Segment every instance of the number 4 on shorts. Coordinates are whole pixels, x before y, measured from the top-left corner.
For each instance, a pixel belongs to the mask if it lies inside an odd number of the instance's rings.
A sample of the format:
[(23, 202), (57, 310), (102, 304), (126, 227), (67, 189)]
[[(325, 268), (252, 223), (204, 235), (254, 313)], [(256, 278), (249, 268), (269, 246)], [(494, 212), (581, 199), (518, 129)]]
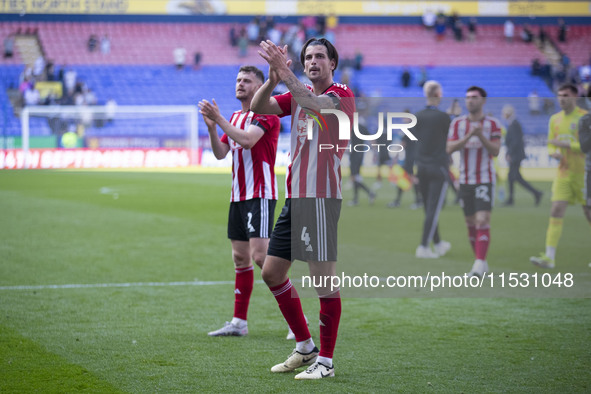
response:
[(305, 243), (306, 247), (306, 251), (311, 252), (313, 251), (312, 245), (310, 243), (310, 236), (308, 232), (307, 231), (307, 227), (303, 227), (301, 235), (301, 240)]

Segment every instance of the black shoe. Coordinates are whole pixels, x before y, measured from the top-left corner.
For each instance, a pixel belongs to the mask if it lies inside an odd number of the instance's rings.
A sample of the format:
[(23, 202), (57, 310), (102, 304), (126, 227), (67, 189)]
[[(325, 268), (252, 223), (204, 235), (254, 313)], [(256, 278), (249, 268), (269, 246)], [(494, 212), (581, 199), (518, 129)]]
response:
[(513, 206), (514, 204), (514, 203), (513, 199), (508, 199), (504, 201), (503, 206)]
[(543, 192), (539, 191), (535, 194), (534, 199), (535, 197), (535, 206), (539, 206), (540, 203), (543, 196)]

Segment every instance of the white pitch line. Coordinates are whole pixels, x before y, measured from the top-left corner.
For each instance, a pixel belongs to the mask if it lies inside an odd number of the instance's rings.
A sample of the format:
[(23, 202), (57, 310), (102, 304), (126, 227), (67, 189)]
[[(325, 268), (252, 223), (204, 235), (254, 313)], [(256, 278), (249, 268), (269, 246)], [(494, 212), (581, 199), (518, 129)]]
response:
[[(108, 283), (86, 284), (73, 284), (51, 285), (32, 285), (10, 286), (0, 286), (0, 291), (21, 290), (34, 290), (57, 289), (70, 289), (93, 288), (109, 288), (132, 287), (155, 287), (178, 286), (197, 286), (220, 285), (225, 285), (234, 284), (234, 281), (180, 281), (178, 282), (146, 282), (124, 283)], [(264, 283), (261, 279), (254, 282), (260, 284)]]

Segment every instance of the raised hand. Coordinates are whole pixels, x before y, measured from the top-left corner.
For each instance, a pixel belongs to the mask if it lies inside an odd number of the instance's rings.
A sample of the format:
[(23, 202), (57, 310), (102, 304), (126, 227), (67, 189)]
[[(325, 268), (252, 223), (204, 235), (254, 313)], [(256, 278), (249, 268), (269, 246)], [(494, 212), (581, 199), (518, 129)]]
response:
[(270, 66), (269, 77), (270, 81), (277, 84), (280, 80), (278, 70), (282, 68), (289, 68), (293, 60), (287, 58), (287, 45), (279, 47), (269, 40), (260, 42), (260, 46), (261, 50), (258, 51), (259, 55), (265, 59)]
[(198, 103), (199, 111), (203, 116), (203, 118), (208, 128), (215, 128), (216, 124), (216, 119), (221, 115), (215, 99), (212, 98), (213, 104), (208, 102), (207, 100), (203, 100)]

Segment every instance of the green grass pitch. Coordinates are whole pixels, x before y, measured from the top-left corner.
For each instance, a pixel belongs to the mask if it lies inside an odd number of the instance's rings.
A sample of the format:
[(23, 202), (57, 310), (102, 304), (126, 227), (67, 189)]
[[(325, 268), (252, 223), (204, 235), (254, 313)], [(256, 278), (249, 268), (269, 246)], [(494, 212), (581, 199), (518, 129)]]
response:
[[(249, 313), (249, 336), (241, 338), (210, 338), (206, 334), (231, 318), (233, 303), (233, 269), (226, 225), (230, 178), (228, 174), (78, 171), (0, 171), (0, 392), (99, 393), (198, 392), (591, 392), (591, 231), (579, 207), (569, 207), (557, 256), (557, 268), (552, 271), (537, 271), (527, 259), (543, 249), (550, 204), (549, 182), (536, 182), (546, 192), (541, 207), (533, 207), (533, 199), (519, 188), (515, 207), (497, 207), (493, 210), (489, 264), (495, 273), (573, 273), (574, 283), (571, 288), (548, 288), (460, 289), (432, 292), (428, 289), (343, 288), (343, 312), (335, 356), (336, 378), (313, 382), (294, 381), (293, 374), (275, 375), (268, 370), (288, 355), (295, 344), (284, 339), (288, 329), (267, 287), (256, 283)], [(452, 251), (444, 258), (432, 261), (416, 260), (413, 253), (419, 242), (423, 213), (409, 209), (411, 195), (407, 192), (401, 208), (389, 209), (384, 206), (394, 197), (394, 188), (384, 185), (373, 207), (362, 197), (359, 207), (346, 206), (352, 192), (346, 189), (339, 231), (339, 266), (344, 274), (373, 276), (442, 274), (461, 275), (469, 270), (473, 261), (460, 208), (449, 203), (441, 213), (441, 236), (452, 243)], [(304, 310), (311, 322), (311, 333), (318, 344), (318, 302), (309, 289), (301, 289)], [(291, 276), (297, 284), (306, 271), (304, 263), (295, 263)]]

